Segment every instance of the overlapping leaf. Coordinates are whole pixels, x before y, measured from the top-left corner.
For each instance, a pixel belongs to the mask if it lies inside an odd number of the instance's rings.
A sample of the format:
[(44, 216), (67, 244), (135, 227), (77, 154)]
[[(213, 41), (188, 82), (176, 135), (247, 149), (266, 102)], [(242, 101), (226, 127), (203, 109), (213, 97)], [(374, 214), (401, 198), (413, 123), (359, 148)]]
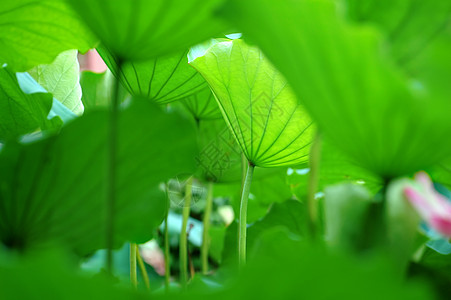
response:
[[(106, 187), (107, 183), (108, 111), (96, 111), (77, 119), (65, 127), (58, 136), (27, 145), (15, 144), (5, 144), (0, 156), (0, 215), (0, 240), (6, 246), (18, 249), (28, 249), (51, 241), (59, 242), (81, 254), (87, 254), (94, 250), (105, 247)], [(146, 101), (136, 102), (120, 114), (118, 138), (119, 145), (116, 163), (117, 176), (114, 236), (116, 247), (127, 240), (137, 242), (146, 242), (150, 237), (153, 229), (161, 223), (167, 206), (165, 193), (158, 188), (160, 181), (164, 181), (180, 172), (191, 172), (194, 168), (195, 143), (193, 143), (194, 131), (190, 124), (177, 116), (165, 114), (153, 104)]]
[(258, 48), (248, 46), (241, 40), (221, 42), (211, 46), (205, 54), (190, 62), (202, 75), (206, 79), (215, 95), (224, 117), (237, 141), (248, 160), (256, 166), (269, 167), (300, 164), (307, 161), (314, 128), (312, 122), (283, 77), (266, 59)]
[(221, 112), (215, 99), (209, 87), (206, 87), (198, 92), (181, 100), (182, 105), (189, 111), (196, 120), (209, 120), (221, 118)]
[(15, 73), (10, 71), (6, 66), (0, 69), (0, 140), (7, 140), (16, 138), (24, 134), (32, 132), (38, 129), (50, 129), (58, 127), (62, 124), (60, 119), (56, 117), (51, 120), (47, 119), (52, 105), (52, 95), (44, 93), (25, 94), (21, 89), (17, 80)]
[(81, 101), (81, 95), (82, 93), (79, 81), (79, 65), (77, 57), (77, 50), (70, 50), (62, 53), (49, 65), (40, 65), (29, 71), (30, 75), (34, 77), (40, 85), (41, 85), (58, 100), (72, 111), (77, 114), (83, 113), (83, 105)]
[(222, 32), (225, 28), (223, 22), (215, 17), (216, 11), (221, 4), (222, 0), (203, 1), (199, 0), (112, 0), (108, 1), (100, 0), (68, 0), (91, 29), (100, 39), (105, 46), (115, 55), (124, 60), (144, 60), (180, 51)]
[(392, 0), (344, 0), (348, 17), (352, 20), (358, 22), (376, 25), (384, 31), (387, 39), (390, 44), (390, 50), (393, 55), (396, 62), (404, 64), (415, 58), (436, 38), (446, 29), (450, 20), (451, 8), (451, 2), (446, 0), (418, 1)]
[(207, 85), (201, 75), (188, 64), (187, 51), (178, 52), (172, 55), (159, 57), (141, 62), (126, 62), (122, 65), (121, 74), (118, 74), (118, 67), (113, 55), (104, 49), (99, 49), (99, 52), (114, 75), (119, 77), (123, 85), (132, 95), (145, 97), (159, 103), (166, 103), (181, 99), (197, 92)]
[(235, 139), (223, 119), (216, 120), (202, 120), (198, 122), (198, 134), (197, 138), (199, 145), (199, 153), (196, 159), (198, 168), (197, 173), (200, 178), (215, 182), (239, 182), (241, 179), (241, 151)]
[(82, 96), (81, 100), (86, 111), (88, 111), (100, 107), (104, 107), (108, 106), (111, 98), (112, 76), (111, 72), (107, 71), (103, 73), (96, 73), (89, 71), (83, 71), (80, 75), (80, 84), (82, 91)]
[(6, 63), (16, 71), (25, 71), (37, 65), (49, 63), (62, 51), (70, 49), (78, 49), (84, 52), (95, 45), (95, 41), (92, 35), (84, 26), (64, 0), (15, 0), (13, 1), (2, 1), (0, 9), (0, 27), (2, 33), (0, 37), (0, 65)]
[(449, 135), (451, 124), (448, 114), (451, 108), (451, 103), (444, 97), (432, 97), (434, 92), (408, 77), (393, 65), (392, 59), (383, 54), (380, 34), (372, 28), (351, 26), (344, 22), (332, 1), (314, 1), (310, 0), (294, 1), (283, 0), (277, 2), (265, 0), (263, 1), (233, 1), (234, 5), (229, 15), (256, 41), (266, 54), (284, 74), (293, 86), (297, 94), (320, 128), (336, 145), (360, 164), (382, 176), (387, 178), (424, 168), (439, 161), (448, 156), (451, 150)]

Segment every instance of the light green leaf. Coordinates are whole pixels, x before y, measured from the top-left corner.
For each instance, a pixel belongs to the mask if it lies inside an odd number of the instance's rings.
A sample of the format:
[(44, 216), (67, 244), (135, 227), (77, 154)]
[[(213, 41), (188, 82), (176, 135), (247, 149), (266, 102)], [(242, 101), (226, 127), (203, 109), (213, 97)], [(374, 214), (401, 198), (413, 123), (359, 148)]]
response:
[(54, 129), (62, 125), (61, 119), (57, 117), (50, 120), (47, 117), (52, 106), (52, 95), (44, 93), (25, 94), (21, 89), (17, 80), (15, 73), (10, 71), (6, 66), (0, 69), (0, 140), (5, 140), (14, 139), (24, 134), (32, 132), (39, 129), (43, 130), (50, 129)]
[(69, 0), (69, 2), (95, 34), (99, 37), (102, 43), (116, 56), (124, 60), (144, 60), (183, 50), (214, 36), (222, 32), (226, 27), (224, 23), (215, 17), (215, 13), (223, 1), (219, 0), (204, 1), (200, 0), (131, 0), (127, 1), (117, 0), (106, 1), (102, 0)]
[[(0, 215), (0, 241), (8, 247), (24, 250), (45, 245), (50, 242), (58, 242), (82, 255), (105, 247), (106, 190), (108, 175), (107, 169), (108, 147), (107, 139), (109, 111), (96, 111), (85, 115), (73, 121), (63, 128), (59, 135), (27, 145), (15, 144), (5, 144), (0, 155)], [(116, 163), (117, 173), (114, 247), (120, 246), (125, 241), (143, 243), (151, 238), (152, 230), (160, 224), (166, 212), (167, 198), (163, 190), (159, 189), (159, 184), (181, 172), (192, 172), (195, 166), (193, 158), (195, 154), (194, 131), (188, 122), (175, 115), (168, 115), (148, 101), (136, 101), (119, 115), (118, 150)]]
[(450, 20), (451, 10), (451, 2), (447, 0), (417, 1), (392, 0), (344, 0), (347, 14), (351, 20), (378, 26), (384, 32), (389, 43), (391, 52), (398, 63), (404, 64), (413, 59), (419, 54), (443, 31), (445, 31)]
[(25, 71), (40, 64), (46, 64), (51, 63), (60, 52), (69, 49), (78, 49), (83, 52), (88, 50), (95, 45), (95, 41), (92, 35), (79, 20), (70, 7), (68, 7), (64, 0), (16, 0), (12, 1), (3, 1), (0, 10), (0, 26), (2, 29), (2, 33), (0, 37), (0, 65), (7, 63), (14, 71)]
[(50, 65), (40, 65), (29, 71), (29, 74), (36, 79), (38, 83), (44, 87), (44, 88), (69, 109), (78, 115), (82, 114), (84, 109), (81, 100), (81, 95), (82, 93), (79, 81), (79, 65), (77, 57), (77, 50), (69, 50), (59, 54), (55, 60)]
[(144, 97), (152, 100), (158, 103), (166, 103), (181, 99), (197, 92), (206, 86), (205, 81), (197, 71), (188, 64), (187, 51), (179, 52), (169, 56), (165, 56), (141, 62), (125, 62), (122, 66), (121, 75), (117, 73), (118, 67), (116, 61), (113, 56), (104, 49), (97, 49), (109, 68), (116, 77), (119, 75), (121, 81), (123, 85), (132, 95)]
[(451, 148), (449, 136), (451, 125), (449, 114), (451, 103), (446, 99), (431, 97), (432, 92), (404, 74), (402, 70), (394, 66), (392, 58), (387, 56), (381, 43), (381, 34), (373, 28), (346, 24), (333, 2), (325, 0), (320, 1), (306, 0), (298, 1), (284, 0), (275, 2), (270, 0), (251, 1), (233, 1), (229, 15), (262, 49), (291, 83), (301, 102), (308, 110), (320, 129), (340, 149), (360, 164), (383, 177), (389, 178), (427, 167), (438, 162), (449, 155)]
[(266, 59), (258, 48), (246, 45), (242, 40), (236, 40), (218, 43), (210, 47), (204, 56), (199, 57), (190, 62), (206, 79), (215, 95), (224, 117), (237, 141), (248, 160), (256, 166), (265, 167), (270, 167), (301, 164), (307, 161), (314, 129), (312, 122), (283, 77)]

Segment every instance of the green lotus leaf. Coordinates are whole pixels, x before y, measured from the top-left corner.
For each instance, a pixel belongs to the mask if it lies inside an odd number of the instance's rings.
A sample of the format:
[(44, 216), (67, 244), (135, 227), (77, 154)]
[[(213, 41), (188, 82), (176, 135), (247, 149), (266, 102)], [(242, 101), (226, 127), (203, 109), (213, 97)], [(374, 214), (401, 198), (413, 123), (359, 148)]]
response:
[(205, 87), (200, 91), (185, 98), (180, 101), (184, 107), (188, 110), (195, 119), (196, 120), (210, 120), (222, 118), (220, 110), (212, 92), (209, 87)]
[(46, 64), (51, 63), (60, 52), (70, 49), (78, 49), (83, 52), (85, 52), (95, 45), (96, 42), (92, 34), (85, 27), (73, 10), (68, 6), (64, 0), (16, 0), (12, 1), (3, 1), (0, 10), (0, 26), (2, 29), (2, 33), (0, 37), (0, 65), (6, 63), (15, 71), (25, 71), (40, 64)]
[(69, 2), (105, 46), (116, 56), (124, 60), (145, 60), (172, 53), (186, 49), (220, 33), (227, 28), (223, 21), (215, 17), (216, 11), (224, 0), (213, 0), (209, 1), (195, 0), (112, 0), (108, 1), (100, 0), (69, 0)]
[(27, 94), (23, 92), (17, 80), (16, 73), (12, 72), (7, 66), (0, 68), (0, 140), (4, 140), (15, 139), (21, 135), (29, 133), (39, 129), (53, 129), (62, 125), (61, 118), (55, 117), (50, 120), (47, 118), (52, 107), (52, 96), (47, 93), (39, 93)]
[(118, 70), (117, 61), (112, 54), (100, 47), (99, 52), (107, 65), (114, 75), (119, 77), (123, 85), (132, 95), (144, 97), (161, 104), (170, 102), (181, 99), (197, 92), (206, 86), (205, 81), (200, 74), (188, 64), (187, 51), (179, 52), (169, 56), (159, 57), (141, 62), (124, 62), (121, 69), (121, 74), (118, 74)]
[(451, 2), (447, 0), (419, 1), (391, 0), (345, 0), (344, 3), (346, 7), (347, 16), (353, 21), (375, 25), (379, 27), (385, 34), (390, 44), (390, 50), (394, 58), (397, 63), (404, 64), (413, 59), (428, 47), (428, 45), (444, 31), (445, 31), (450, 20), (451, 12)]
[(107, 107), (110, 102), (111, 96), (111, 89), (114, 78), (111, 73), (112, 72), (107, 71), (103, 73), (96, 73), (89, 71), (83, 71), (80, 75), (80, 85), (82, 89), (82, 97), (81, 99), (85, 110), (87, 111), (101, 107)]
[[(70, 249), (81, 255), (86, 255), (97, 249), (105, 248), (106, 190), (108, 181), (108, 111), (104, 110), (88, 113), (66, 125), (57, 136), (29, 144), (19, 144), (7, 143), (0, 153), (0, 240), (3, 245), (12, 249), (29, 250), (57, 243)], [(159, 226), (167, 210), (167, 198), (164, 191), (159, 188), (159, 184), (181, 172), (193, 172), (195, 167), (194, 159), (196, 147), (194, 140), (194, 129), (189, 122), (176, 115), (164, 113), (152, 102), (135, 100), (129, 108), (120, 112), (118, 138), (119, 144), (116, 163), (117, 176), (114, 233), (114, 246), (118, 247), (125, 241), (143, 243), (151, 238), (153, 229)]]
[(196, 159), (198, 167), (197, 172), (197, 176), (208, 181), (219, 182), (240, 182), (242, 177), (241, 152), (239, 145), (222, 118), (215, 120), (200, 120), (198, 123), (198, 133), (199, 153)]
[(79, 81), (79, 65), (77, 57), (78, 52), (75, 50), (70, 50), (60, 53), (55, 60), (50, 65), (39, 65), (28, 72), (44, 88), (63, 104), (76, 114), (82, 114), (84, 109), (81, 100), (81, 95), (82, 93)]
[(243, 40), (236, 39), (231, 41), (221, 42), (210, 47), (206, 53), (190, 62), (202, 75), (207, 81), (215, 95), (224, 117), (233, 134), (249, 162), (260, 167), (272, 167), (305, 163), (308, 158), (314, 127), (310, 118), (297, 100), (295, 95), (282, 75), (275, 69), (258, 48), (246, 45)]
[(229, 15), (262, 49), (268, 57), (287, 78), (292, 85), (299, 99), (308, 110), (320, 129), (340, 150), (366, 168), (387, 179), (430, 166), (448, 157), (451, 150), (451, 141), (449, 137), (451, 126), (449, 115), (451, 104), (449, 97), (433, 97), (434, 92), (416, 78), (408, 77), (401, 68), (397, 67), (383, 46), (381, 33), (370, 26), (360, 27), (347, 24), (333, 1), (314, 1), (310, 0), (294, 1), (283, 0), (275, 2), (270, 0), (252, 1), (234, 1)]

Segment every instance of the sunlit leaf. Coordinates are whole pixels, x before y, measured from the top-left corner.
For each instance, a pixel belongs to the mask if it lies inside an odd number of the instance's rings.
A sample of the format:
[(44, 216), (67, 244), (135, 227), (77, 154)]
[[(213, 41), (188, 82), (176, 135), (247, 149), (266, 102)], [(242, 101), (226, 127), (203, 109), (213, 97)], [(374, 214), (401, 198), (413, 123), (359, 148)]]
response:
[(241, 40), (236, 40), (218, 43), (210, 47), (204, 56), (199, 57), (190, 62), (204, 77), (209, 84), (216, 97), (224, 118), (232, 131), (239, 145), (249, 161), (256, 166), (269, 167), (300, 164), (307, 161), (314, 128), (310, 119), (283, 77), (266, 59), (258, 48), (248, 46)]
[(157, 103), (166, 103), (181, 99), (197, 92), (206, 86), (205, 81), (197, 71), (188, 64), (187, 51), (179, 52), (169, 56), (165, 56), (141, 62), (125, 62), (122, 67), (121, 74), (117, 74), (118, 70), (116, 61), (111, 54), (104, 49), (99, 49), (99, 52), (114, 75), (119, 76), (123, 85), (132, 95), (145, 97)]
[(83, 111), (83, 105), (81, 101), (81, 96), (82, 92), (79, 82), (79, 65), (77, 57), (77, 50), (70, 50), (62, 53), (49, 65), (40, 65), (29, 71), (29, 74), (36, 79), (38, 83), (42, 86), (58, 100), (76, 114), (81, 114)]
[(78, 49), (83, 52), (88, 50), (95, 45), (95, 41), (92, 35), (84, 26), (64, 0), (16, 0), (12, 1), (3, 1), (0, 10), (0, 25), (2, 33), (0, 37), (0, 64), (7, 63), (14, 71), (25, 71), (37, 65), (51, 63), (60, 52), (70, 49)]

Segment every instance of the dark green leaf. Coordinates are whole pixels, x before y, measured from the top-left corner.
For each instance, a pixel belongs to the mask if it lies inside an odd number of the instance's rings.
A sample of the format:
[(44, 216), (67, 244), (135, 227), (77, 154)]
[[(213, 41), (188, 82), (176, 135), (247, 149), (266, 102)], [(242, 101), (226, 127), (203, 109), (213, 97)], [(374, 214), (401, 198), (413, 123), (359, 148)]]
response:
[(47, 117), (52, 106), (52, 95), (43, 93), (26, 94), (21, 90), (15, 73), (10, 71), (6, 66), (0, 69), (0, 140), (7, 140), (16, 138), (24, 134), (32, 132), (38, 129), (42, 130), (55, 128), (60, 126), (62, 122), (58, 117), (49, 120)]
[[(107, 167), (107, 151), (108, 113), (104, 111), (97, 111), (79, 118), (66, 126), (59, 135), (28, 145), (8, 144), (3, 148), (0, 157), (0, 164), (2, 171), (0, 175), (0, 211), (2, 215), (0, 219), (0, 238), (3, 244), (13, 248), (25, 249), (52, 241), (62, 242), (68, 247), (80, 254), (87, 254), (94, 250), (105, 247), (105, 234)], [(151, 237), (152, 230), (161, 223), (167, 207), (165, 194), (158, 186), (160, 182), (164, 181), (180, 172), (191, 172), (194, 168), (194, 162), (192, 158), (195, 154), (194, 132), (189, 123), (175, 115), (168, 115), (152, 104), (144, 101), (134, 101), (132, 106), (120, 114), (119, 121), (117, 166), (115, 246), (120, 246), (124, 241), (145, 242)]]

